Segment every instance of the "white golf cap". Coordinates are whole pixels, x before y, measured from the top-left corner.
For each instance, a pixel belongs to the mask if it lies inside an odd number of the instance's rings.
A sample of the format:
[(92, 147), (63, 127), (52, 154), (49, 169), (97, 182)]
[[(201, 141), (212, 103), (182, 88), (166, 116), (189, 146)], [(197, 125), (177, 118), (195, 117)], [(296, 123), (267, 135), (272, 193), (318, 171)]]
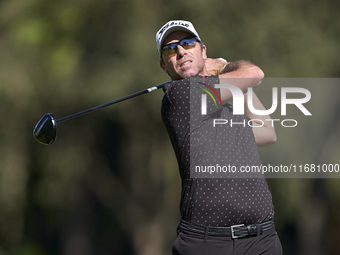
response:
[(161, 53), (161, 49), (163, 42), (168, 35), (173, 32), (178, 31), (182, 31), (187, 32), (197, 37), (201, 42), (201, 40), (197, 32), (191, 22), (182, 20), (174, 20), (167, 22), (156, 34), (156, 36), (157, 50), (159, 54)]

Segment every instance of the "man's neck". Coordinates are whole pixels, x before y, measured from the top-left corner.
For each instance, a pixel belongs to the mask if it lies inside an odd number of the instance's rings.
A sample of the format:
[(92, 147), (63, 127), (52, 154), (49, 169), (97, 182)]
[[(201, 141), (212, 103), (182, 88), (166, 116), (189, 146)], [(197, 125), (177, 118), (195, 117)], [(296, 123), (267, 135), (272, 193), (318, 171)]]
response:
[(213, 75), (209, 73), (205, 65), (204, 66), (204, 67), (202, 71), (198, 73), (198, 75), (203, 76), (208, 76)]

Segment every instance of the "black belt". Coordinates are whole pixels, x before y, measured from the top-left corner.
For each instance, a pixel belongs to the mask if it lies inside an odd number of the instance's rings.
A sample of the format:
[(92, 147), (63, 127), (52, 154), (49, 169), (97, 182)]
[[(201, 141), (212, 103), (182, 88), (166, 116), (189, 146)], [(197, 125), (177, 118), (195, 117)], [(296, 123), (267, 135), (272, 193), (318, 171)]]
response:
[(205, 226), (194, 223), (181, 219), (179, 226), (179, 230), (185, 230), (196, 233), (205, 235), (207, 234), (211, 236), (232, 237), (233, 239), (254, 236), (261, 234), (265, 231), (275, 228), (275, 225), (273, 219), (263, 223), (259, 224), (246, 225), (244, 224), (234, 225), (230, 227), (217, 227)]

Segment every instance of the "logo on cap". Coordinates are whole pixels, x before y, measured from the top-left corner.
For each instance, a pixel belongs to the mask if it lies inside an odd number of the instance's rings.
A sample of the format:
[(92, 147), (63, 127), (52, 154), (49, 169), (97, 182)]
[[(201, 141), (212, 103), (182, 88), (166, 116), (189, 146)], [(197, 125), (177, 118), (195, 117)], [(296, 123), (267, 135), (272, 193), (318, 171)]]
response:
[(182, 26), (188, 28), (190, 25), (186, 23), (180, 22), (173, 22), (173, 21), (168, 23), (159, 31), (158, 36), (159, 34), (159, 40), (164, 32), (165, 31), (170, 27), (175, 26)]

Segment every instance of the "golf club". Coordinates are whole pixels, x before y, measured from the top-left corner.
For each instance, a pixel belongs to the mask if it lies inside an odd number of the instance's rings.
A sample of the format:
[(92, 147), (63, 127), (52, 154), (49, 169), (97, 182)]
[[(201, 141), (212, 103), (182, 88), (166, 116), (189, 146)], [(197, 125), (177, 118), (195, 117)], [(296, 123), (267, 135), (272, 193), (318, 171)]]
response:
[(33, 135), (36, 140), (42, 144), (47, 145), (51, 145), (55, 142), (57, 135), (57, 122), (60, 122), (86, 114), (105, 107), (127, 100), (143, 94), (145, 94), (159, 89), (164, 87), (165, 85), (170, 83), (171, 81), (165, 83), (146, 89), (130, 95), (124, 97), (89, 109), (67, 116), (60, 119), (56, 120), (52, 113), (48, 113), (43, 116), (36, 125), (33, 131)]

